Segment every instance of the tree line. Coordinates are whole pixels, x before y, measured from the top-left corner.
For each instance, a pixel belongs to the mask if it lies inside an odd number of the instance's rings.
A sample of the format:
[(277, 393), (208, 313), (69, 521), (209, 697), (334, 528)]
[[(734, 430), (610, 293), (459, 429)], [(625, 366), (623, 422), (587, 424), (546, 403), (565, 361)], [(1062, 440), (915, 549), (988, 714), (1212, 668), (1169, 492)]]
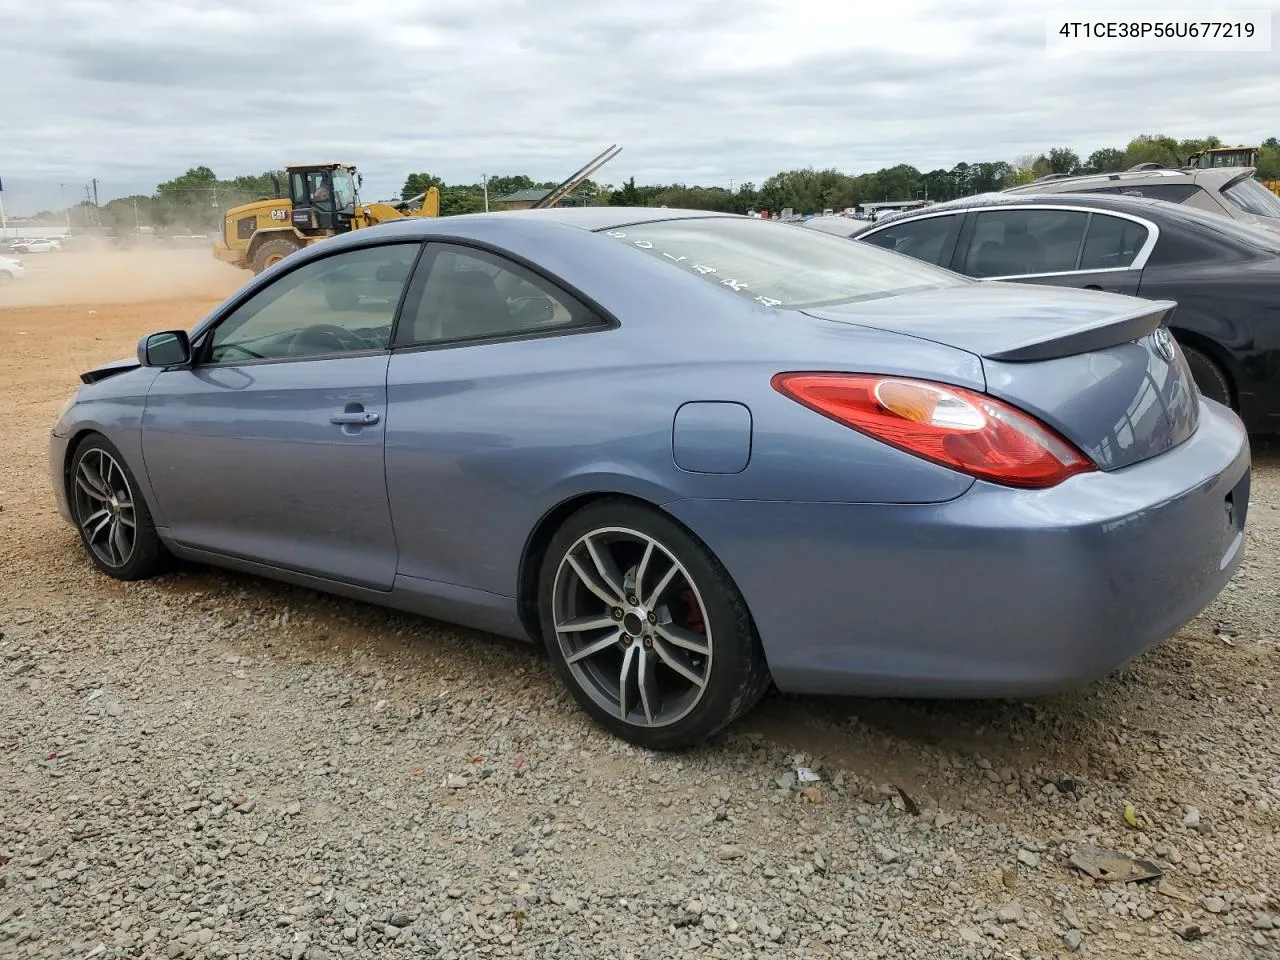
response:
[[(776, 212), (788, 207), (799, 213), (815, 213), (827, 208), (841, 209), (869, 202), (918, 199), (941, 201), (1008, 188), (1050, 174), (1114, 173), (1144, 162), (1176, 167), (1200, 150), (1225, 145), (1218, 137), (1179, 139), (1163, 135), (1140, 135), (1124, 146), (1099, 149), (1083, 158), (1070, 147), (1055, 147), (1040, 155), (1026, 155), (1010, 161), (961, 162), (949, 169), (921, 170), (907, 163), (856, 175), (833, 169), (804, 168), (778, 172), (759, 185), (748, 181), (733, 188), (680, 184), (637, 185), (633, 176), (617, 186), (586, 181), (573, 193), (573, 202), (593, 205), (664, 206), (739, 213), (763, 209)], [(226, 208), (274, 195), (274, 177), (285, 183), (283, 170), (219, 180), (208, 166), (199, 166), (157, 186), (153, 194), (118, 198), (99, 207), (85, 201), (61, 215), (45, 211), (36, 218), (55, 224), (67, 217), (73, 225), (98, 227), (122, 234), (144, 225), (169, 233), (202, 233), (218, 230)], [(483, 182), (449, 184), (431, 173), (419, 172), (408, 175), (401, 190), (401, 199), (413, 198), (433, 185), (440, 190), (442, 216), (483, 211), (486, 186), (491, 210), (502, 197), (524, 190), (550, 190), (558, 184), (519, 175), (494, 176)], [(1263, 180), (1280, 179), (1280, 140), (1272, 136), (1260, 144), (1256, 175)]]

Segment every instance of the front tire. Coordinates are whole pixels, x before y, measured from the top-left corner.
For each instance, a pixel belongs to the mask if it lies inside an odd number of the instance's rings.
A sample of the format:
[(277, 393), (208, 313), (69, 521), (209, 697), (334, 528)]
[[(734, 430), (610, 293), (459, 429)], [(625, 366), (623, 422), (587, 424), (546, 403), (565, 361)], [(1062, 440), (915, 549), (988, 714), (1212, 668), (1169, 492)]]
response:
[(653, 749), (680, 749), (703, 741), (754, 707), (771, 682), (761, 646), (745, 602), (724, 568), (706, 546), (659, 510), (630, 501), (612, 498), (590, 504), (571, 516), (554, 536), (540, 567), (539, 606), (542, 629), (554, 671), (586, 712), (609, 731), (632, 744)]
[(277, 237), (263, 242), (254, 253), (252, 264), (255, 275), (260, 274), (296, 251), (301, 248), (293, 240), (281, 237)]
[(95, 434), (87, 437), (78, 445), (72, 459), (68, 493), (73, 516), (86, 551), (99, 570), (116, 579), (127, 581), (144, 579), (163, 571), (169, 556), (156, 532), (147, 504), (140, 494), (138, 483), (117, 448), (104, 437)]

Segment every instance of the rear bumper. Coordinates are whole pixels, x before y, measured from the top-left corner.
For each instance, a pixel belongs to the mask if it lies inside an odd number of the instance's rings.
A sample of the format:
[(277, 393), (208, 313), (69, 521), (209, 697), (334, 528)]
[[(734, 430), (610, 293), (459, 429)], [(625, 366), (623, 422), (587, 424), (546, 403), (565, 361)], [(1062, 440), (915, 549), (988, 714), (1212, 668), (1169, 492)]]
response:
[(1203, 402), (1200, 428), (1189, 440), (1163, 455), (1117, 471), (1077, 476), (1050, 491), (1019, 491), (979, 482), (958, 499), (929, 506), (680, 500), (666, 509), (701, 536), (732, 574), (753, 613), (776, 683), (786, 691), (853, 695), (991, 697), (1046, 694), (1104, 675), (1175, 632), (1213, 601), (1241, 563), (1250, 478), (1250, 450), (1240, 419), (1219, 405)]

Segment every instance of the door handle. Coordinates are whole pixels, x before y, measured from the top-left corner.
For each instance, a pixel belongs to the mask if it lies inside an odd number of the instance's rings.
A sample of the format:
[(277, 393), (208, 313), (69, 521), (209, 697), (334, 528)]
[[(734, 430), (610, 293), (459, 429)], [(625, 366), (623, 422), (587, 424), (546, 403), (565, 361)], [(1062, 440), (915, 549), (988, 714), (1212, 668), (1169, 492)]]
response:
[(377, 424), (380, 418), (377, 412), (345, 412), (331, 416), (330, 422), (335, 425), (347, 425), (364, 426)]

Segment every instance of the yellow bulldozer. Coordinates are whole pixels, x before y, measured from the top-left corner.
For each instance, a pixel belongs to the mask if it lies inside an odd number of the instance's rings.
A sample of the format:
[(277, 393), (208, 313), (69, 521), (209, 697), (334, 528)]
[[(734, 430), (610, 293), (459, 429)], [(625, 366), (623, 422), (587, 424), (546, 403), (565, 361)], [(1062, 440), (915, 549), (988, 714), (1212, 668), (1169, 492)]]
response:
[(354, 165), (345, 162), (288, 166), (285, 171), (288, 182), (287, 192), (277, 183), (276, 198), (259, 200), (225, 211), (221, 238), (214, 243), (213, 253), (216, 258), (258, 274), (297, 250), (331, 236), (406, 217), (439, 215), (439, 190), (434, 186), (419, 196), (390, 203), (360, 201), (358, 190), (363, 180)]

